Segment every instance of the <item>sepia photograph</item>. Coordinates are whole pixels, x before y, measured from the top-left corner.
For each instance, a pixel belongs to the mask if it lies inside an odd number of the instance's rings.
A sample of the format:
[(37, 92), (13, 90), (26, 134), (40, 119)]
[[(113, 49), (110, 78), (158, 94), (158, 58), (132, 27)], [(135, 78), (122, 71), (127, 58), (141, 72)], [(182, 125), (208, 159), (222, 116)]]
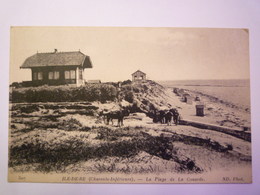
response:
[(235, 28), (184, 28), (162, 27), (48, 27), (19, 26), (10, 28), (9, 122), (8, 182), (88, 183), (252, 183), (251, 117), (250, 94), (249, 29)]

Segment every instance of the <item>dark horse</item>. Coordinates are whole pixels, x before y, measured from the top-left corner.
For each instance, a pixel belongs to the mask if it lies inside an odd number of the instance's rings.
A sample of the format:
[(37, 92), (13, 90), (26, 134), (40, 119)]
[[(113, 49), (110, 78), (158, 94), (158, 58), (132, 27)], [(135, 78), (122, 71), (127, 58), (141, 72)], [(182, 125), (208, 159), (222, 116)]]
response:
[(169, 125), (172, 123), (175, 123), (173, 124), (178, 125), (180, 118), (180, 116), (177, 109), (173, 108), (175, 109), (165, 110), (155, 111), (153, 117), (153, 122), (157, 123), (158, 122), (163, 123), (161, 124), (165, 124), (165, 123)]
[(103, 114), (105, 118), (107, 125), (109, 125), (110, 120), (112, 123), (113, 126), (113, 119), (117, 119), (118, 121), (118, 125), (119, 127), (124, 125), (123, 122), (125, 116), (129, 116), (129, 112), (130, 113), (128, 109), (121, 109), (123, 110), (113, 111), (106, 113)]
[(166, 117), (165, 119), (166, 113), (166, 111), (164, 110), (160, 110), (158, 111), (154, 111), (153, 117), (153, 121), (154, 123), (161, 122), (159, 123), (164, 124), (166, 121)]

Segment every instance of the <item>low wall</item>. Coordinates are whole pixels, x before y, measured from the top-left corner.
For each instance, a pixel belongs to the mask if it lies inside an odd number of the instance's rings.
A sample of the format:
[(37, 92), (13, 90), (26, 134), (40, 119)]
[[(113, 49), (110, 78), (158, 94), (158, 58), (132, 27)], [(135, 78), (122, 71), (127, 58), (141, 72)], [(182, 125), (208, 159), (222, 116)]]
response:
[(251, 133), (243, 131), (239, 129), (235, 129), (227, 127), (221, 126), (210, 124), (203, 123), (195, 121), (184, 120), (180, 120), (180, 124), (182, 125), (186, 125), (193, 126), (199, 128), (211, 130), (213, 130), (224, 133), (230, 135), (231, 135), (238, 138), (251, 142)]

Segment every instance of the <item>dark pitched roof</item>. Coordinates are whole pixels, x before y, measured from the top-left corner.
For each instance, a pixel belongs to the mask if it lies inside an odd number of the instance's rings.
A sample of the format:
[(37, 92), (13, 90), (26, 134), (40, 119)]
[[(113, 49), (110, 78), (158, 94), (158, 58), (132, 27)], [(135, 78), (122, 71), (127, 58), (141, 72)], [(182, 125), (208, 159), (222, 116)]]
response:
[(79, 51), (75, 51), (77, 52), (63, 52), (43, 53), (37, 53), (27, 58), (23, 64), (22, 64), (21, 68), (30, 68), (37, 67), (56, 66), (83, 66), (83, 68), (92, 68), (92, 64), (90, 58), (84, 54)]
[(146, 75), (147, 74), (139, 70), (135, 71), (137, 72), (132, 73), (132, 75), (137, 74), (139, 72), (142, 74)]

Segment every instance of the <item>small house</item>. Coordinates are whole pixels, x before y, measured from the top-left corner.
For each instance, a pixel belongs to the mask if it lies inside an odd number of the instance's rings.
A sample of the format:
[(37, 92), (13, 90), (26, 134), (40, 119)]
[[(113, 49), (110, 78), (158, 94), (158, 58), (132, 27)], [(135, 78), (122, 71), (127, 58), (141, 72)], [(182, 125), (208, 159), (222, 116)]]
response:
[(84, 70), (87, 68), (92, 68), (92, 64), (89, 56), (86, 55), (79, 51), (67, 52), (58, 52), (55, 48), (54, 52), (46, 53), (37, 53), (27, 58), (20, 68), (25, 69), (31, 69), (32, 79), (32, 85), (37, 86), (46, 84), (49, 85), (63, 85), (67, 84), (84, 85)]
[(132, 81), (137, 81), (146, 80), (146, 74), (143, 72), (139, 70), (138, 70), (132, 74)]
[(173, 88), (173, 93), (178, 94), (179, 88)]
[(188, 103), (188, 104), (192, 104), (192, 98), (190, 94), (186, 93), (185, 92), (182, 96), (182, 101)]
[(193, 98), (191, 96), (187, 96), (186, 99), (186, 103), (188, 104), (192, 104), (193, 102)]
[(183, 89), (177, 89), (177, 94), (178, 96), (182, 96), (185, 92), (185, 90)]
[(195, 106), (196, 108), (196, 116), (204, 116), (204, 105), (203, 104), (199, 104)]
[(87, 83), (92, 84), (100, 84), (101, 82), (101, 80), (88, 80)]

